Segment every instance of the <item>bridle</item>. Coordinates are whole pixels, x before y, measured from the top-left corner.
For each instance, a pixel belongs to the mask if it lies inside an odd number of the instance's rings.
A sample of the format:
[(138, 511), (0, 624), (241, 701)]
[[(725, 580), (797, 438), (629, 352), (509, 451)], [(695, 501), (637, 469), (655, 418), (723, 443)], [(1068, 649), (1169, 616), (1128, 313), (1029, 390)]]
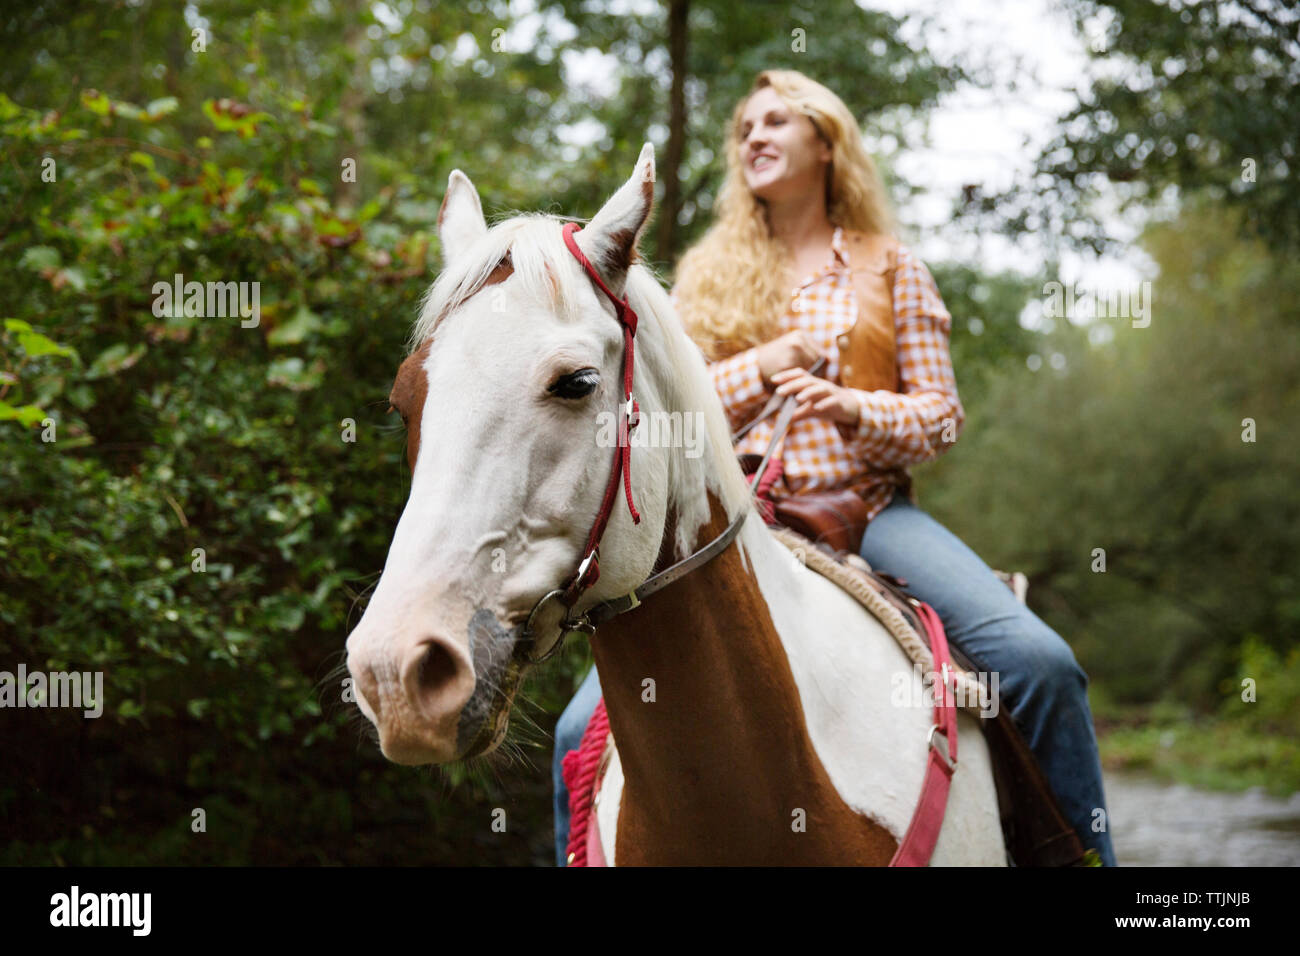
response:
[[(623, 392), (618, 429), (618, 444), (599, 510), (587, 538), (577, 570), (559, 587), (547, 593), (535, 604), (526, 621), (514, 653), (524, 664), (538, 664), (558, 653), (569, 633), (594, 634), (597, 626), (640, 605), (642, 601), (717, 557), (734, 541), (750, 512), (744, 508), (719, 535), (684, 559), (653, 575), (630, 593), (600, 603), (575, 616), (573, 608), (599, 578), (599, 545), (612, 513), (621, 478), (629, 511), (635, 525), (641, 521), (632, 498), (630, 471), (630, 433), (638, 425), (639, 407), (633, 396), (634, 344), (638, 318), (626, 295), (620, 300), (607, 286), (572, 236), (582, 228), (573, 222), (563, 226), (564, 243), (600, 291), (613, 303), (615, 314), (623, 329), (624, 351), (622, 366)], [(793, 396), (773, 395), (760, 415), (744, 427), (742, 434), (780, 408), (773, 435), (756, 473), (762, 476), (777, 445), (788, 429), (797, 406)], [(540, 609), (550, 600), (558, 601), (567, 611), (560, 623), (561, 635), (544, 653), (534, 656), (536, 637), (533, 627)]]

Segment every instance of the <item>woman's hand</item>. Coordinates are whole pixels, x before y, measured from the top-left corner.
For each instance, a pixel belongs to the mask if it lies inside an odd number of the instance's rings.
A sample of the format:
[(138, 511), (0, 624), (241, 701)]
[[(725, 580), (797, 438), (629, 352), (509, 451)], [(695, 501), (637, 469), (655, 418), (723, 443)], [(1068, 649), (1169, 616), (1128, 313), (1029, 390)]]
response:
[(826, 418), (838, 424), (853, 428), (859, 424), (861, 408), (857, 398), (850, 389), (839, 386), (825, 379), (814, 376), (800, 368), (789, 368), (772, 375), (772, 383), (777, 384), (776, 393), (783, 396), (795, 395), (798, 405), (791, 421), (815, 417)]
[(762, 379), (765, 385), (769, 386), (775, 382), (775, 376), (784, 370), (795, 371), (811, 367), (823, 355), (807, 331), (791, 331), (756, 348), (756, 354)]

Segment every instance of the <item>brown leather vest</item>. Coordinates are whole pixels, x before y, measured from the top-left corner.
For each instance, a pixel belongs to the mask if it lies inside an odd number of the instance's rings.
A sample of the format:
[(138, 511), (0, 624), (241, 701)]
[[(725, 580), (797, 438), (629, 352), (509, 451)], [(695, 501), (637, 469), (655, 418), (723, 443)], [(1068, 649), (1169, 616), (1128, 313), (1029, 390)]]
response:
[(845, 229), (843, 235), (857, 306), (857, 319), (849, 331), (838, 336), (839, 356), (839, 384), (857, 389), (899, 391), (896, 352), (897, 348), (893, 303), (893, 285), (897, 262), (898, 241), (891, 236), (858, 232)]

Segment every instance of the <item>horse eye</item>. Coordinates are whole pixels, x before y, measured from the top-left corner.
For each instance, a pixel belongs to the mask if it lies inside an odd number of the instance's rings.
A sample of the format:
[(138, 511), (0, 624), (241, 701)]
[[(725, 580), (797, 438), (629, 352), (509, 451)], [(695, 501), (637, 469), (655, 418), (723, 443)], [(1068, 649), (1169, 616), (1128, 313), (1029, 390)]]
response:
[(548, 392), (566, 399), (577, 399), (585, 397), (593, 392), (598, 385), (600, 380), (598, 370), (591, 368), (586, 368), (560, 377), (548, 387)]

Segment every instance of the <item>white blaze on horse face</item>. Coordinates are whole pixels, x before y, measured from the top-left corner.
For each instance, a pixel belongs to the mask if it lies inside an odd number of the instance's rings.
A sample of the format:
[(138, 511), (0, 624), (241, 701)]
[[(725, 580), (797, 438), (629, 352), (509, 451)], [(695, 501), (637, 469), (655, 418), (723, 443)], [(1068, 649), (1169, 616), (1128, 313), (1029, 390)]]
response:
[(471, 619), (482, 608), (507, 631), (533, 599), (563, 579), (576, 560), (577, 547), (569, 537), (574, 494), (590, 487), (590, 433), (583, 410), (565, 406), (545, 391), (555, 377), (589, 366), (607, 373), (616, 336), (585, 336), (525, 306), (494, 313), (488, 296), (477, 296), (441, 327), (424, 365), (428, 386), (410, 495), (396, 528), (383, 572), (362, 620), (348, 640), (349, 659), (360, 693), (375, 714), (385, 755), (402, 762), (443, 761), (458, 756), (458, 720), (476, 687), (475, 662), (503, 663), (512, 646), (473, 647)]
[[(547, 303), (526, 301), (509, 278), (497, 287), (507, 293), (508, 309), (493, 309), (491, 294), (476, 295), (440, 326), (423, 367), (429, 381), (410, 495), (397, 526), (382, 575), (360, 623), (348, 641), (349, 665), (380, 734), (384, 754), (400, 762), (444, 761), (458, 756), (458, 719), (476, 689), (475, 663), (503, 661), (514, 649), (499, 640), (486, 650), (471, 638), (471, 620), (485, 608), (507, 637), (542, 595), (561, 584), (574, 570), (606, 482), (615, 450), (596, 447), (597, 415), (618, 403), (623, 342), (619, 326), (587, 287), (581, 297), (585, 319), (578, 326), (554, 317)], [(639, 584), (653, 563), (664, 520), (663, 489), (665, 469), (643, 457), (635, 476), (645, 533), (633, 533), (620, 495), (601, 552), (609, 566), (593, 596), (612, 596)], [(597, 369), (601, 383), (587, 399), (564, 399), (547, 390), (557, 379), (587, 367)]]
[[(563, 583), (576, 567), (610, 473), (614, 449), (596, 447), (597, 417), (622, 405), (623, 330), (575, 258), (553, 248), (541, 271), (535, 248), (516, 238), (514, 274), (471, 297), (438, 323), (423, 368), (428, 383), (410, 495), (395, 532), (383, 573), (360, 623), (348, 639), (348, 665), (355, 679), (361, 708), (379, 729), (382, 750), (395, 762), (418, 763), (455, 759), (474, 738), (474, 726), (493, 716), (482, 697), (501, 676), (519, 626), (540, 597)], [(662, 455), (638, 454), (632, 484), (643, 519), (635, 530), (620, 495), (601, 545), (602, 575), (585, 604), (622, 594), (641, 582), (654, 564), (666, 516), (667, 469)], [(622, 289), (637, 236), (648, 216), (653, 184), (653, 153), (647, 146), (633, 176), (579, 235), (581, 246), (611, 288)], [(467, 178), (455, 172), (440, 215), (441, 239), (451, 262), (470, 255), (486, 233), (477, 193)], [(558, 380), (584, 369), (597, 369), (600, 384), (586, 397), (563, 397), (550, 389)], [(558, 284), (571, 292), (577, 316), (557, 315)], [(540, 223), (555, 234), (526, 233), (530, 242), (560, 242), (558, 224)]]

